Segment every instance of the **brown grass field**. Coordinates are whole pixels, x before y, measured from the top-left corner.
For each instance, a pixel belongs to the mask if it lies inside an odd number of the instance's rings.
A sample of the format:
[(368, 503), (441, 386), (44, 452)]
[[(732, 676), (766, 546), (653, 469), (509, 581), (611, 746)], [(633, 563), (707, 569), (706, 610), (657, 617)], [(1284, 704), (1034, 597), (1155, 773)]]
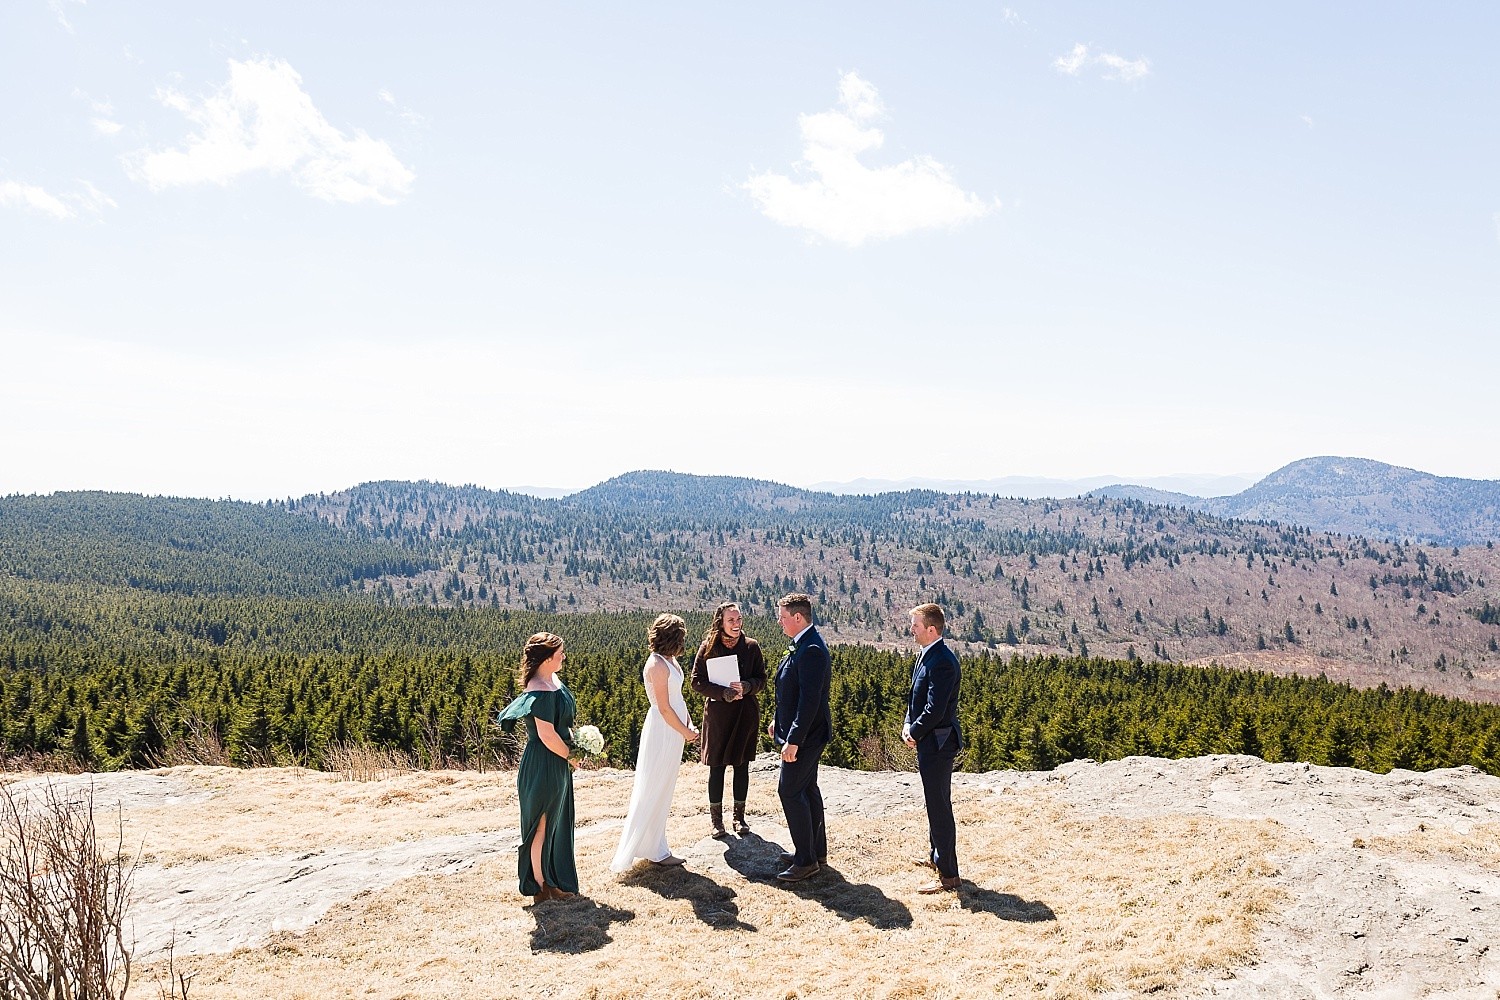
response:
[[(910, 861), (925, 852), (925, 819), (914, 775), (825, 771), (832, 869), (791, 889), (775, 883), (776, 853), (788, 845), (774, 792), (774, 765), (758, 763), (751, 787), (751, 836), (718, 841), (705, 837), (705, 768), (684, 764), (668, 838), (689, 864), (673, 871), (642, 864), (622, 877), (607, 872), (633, 775), (617, 770), (579, 771), (577, 855), (585, 899), (532, 905), (517, 893), (514, 854), (492, 853), (457, 873), (416, 875), (336, 902), (311, 928), (223, 954), (176, 954), (175, 969), (189, 974), (192, 1000), (223, 998), (632, 997), (917, 997), (1161, 995), (1191, 994), (1253, 959), (1257, 930), (1282, 901), (1273, 858), (1297, 839), (1275, 823), (1178, 815), (1143, 819), (1084, 815), (1044, 788), (1008, 789), (967, 780), (954, 788), (966, 882), (959, 893), (927, 898), (914, 892), (925, 876)], [(215, 888), (194, 880), (194, 867), (233, 857), (391, 845), (442, 835), (514, 831), (518, 821), (512, 773), (416, 772), (361, 783), (297, 769), (178, 768), (155, 773), (194, 791), (165, 802), (124, 802), (126, 844), (140, 844), (144, 864), (164, 867), (202, 894)], [(130, 996), (155, 999), (166, 981), (165, 962), (138, 963)]]

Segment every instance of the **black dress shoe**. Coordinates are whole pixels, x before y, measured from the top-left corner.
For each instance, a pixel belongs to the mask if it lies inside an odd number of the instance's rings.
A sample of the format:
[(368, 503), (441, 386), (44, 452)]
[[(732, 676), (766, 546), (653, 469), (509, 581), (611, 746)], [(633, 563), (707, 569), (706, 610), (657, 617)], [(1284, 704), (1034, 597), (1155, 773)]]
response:
[(792, 865), (785, 870), (777, 874), (776, 879), (785, 882), (798, 882), (806, 879), (818, 873), (821, 869), (817, 862), (804, 866)]
[[(780, 852), (778, 859), (779, 863), (784, 866), (790, 866), (795, 865), (795, 855), (787, 852)], [(826, 855), (817, 859), (818, 865), (828, 865), (828, 859)]]

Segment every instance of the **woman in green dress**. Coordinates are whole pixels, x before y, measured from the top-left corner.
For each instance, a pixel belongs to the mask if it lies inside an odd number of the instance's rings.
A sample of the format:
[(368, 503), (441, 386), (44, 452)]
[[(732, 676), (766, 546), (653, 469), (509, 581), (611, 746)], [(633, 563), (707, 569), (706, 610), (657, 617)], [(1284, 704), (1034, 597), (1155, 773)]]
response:
[(513, 732), (518, 721), (525, 718), (528, 738), (517, 773), (522, 839), (518, 852), (519, 890), (537, 902), (574, 897), (579, 889), (574, 852), (574, 796), (570, 756), (576, 704), (574, 697), (558, 676), (565, 658), (561, 637), (544, 632), (532, 635), (525, 644), (520, 679), (525, 690), (500, 713), (499, 723), (506, 732)]

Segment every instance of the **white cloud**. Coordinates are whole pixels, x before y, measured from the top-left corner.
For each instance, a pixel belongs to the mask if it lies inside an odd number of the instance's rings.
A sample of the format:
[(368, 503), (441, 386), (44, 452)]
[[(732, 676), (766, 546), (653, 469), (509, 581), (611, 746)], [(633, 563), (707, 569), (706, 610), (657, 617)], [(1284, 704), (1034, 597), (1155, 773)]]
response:
[(893, 166), (870, 167), (859, 161), (860, 155), (881, 147), (885, 135), (872, 124), (886, 115), (876, 88), (851, 71), (840, 78), (838, 107), (829, 111), (799, 116), (804, 158), (797, 166), (811, 177), (804, 182), (770, 171), (752, 176), (742, 185), (768, 219), (850, 247), (923, 229), (955, 226), (984, 216), (999, 204), (985, 201), (955, 185), (946, 167), (929, 156), (918, 156)]
[(1100, 52), (1094, 53), (1087, 44), (1077, 42), (1069, 53), (1055, 58), (1052, 64), (1055, 69), (1069, 75), (1078, 75), (1085, 66), (1101, 66), (1105, 68), (1102, 74), (1104, 79), (1133, 82), (1150, 74), (1150, 60), (1146, 58), (1131, 60), (1113, 53)]
[(117, 205), (111, 198), (86, 181), (78, 181), (78, 190), (56, 195), (39, 186), (11, 180), (0, 181), (0, 207), (15, 208), (37, 212), (59, 220), (72, 220), (84, 215), (99, 216), (105, 208), (113, 208)]
[(1108, 67), (1113, 71), (1104, 73), (1104, 79), (1117, 79), (1126, 82), (1131, 82), (1150, 74), (1150, 59), (1143, 58), (1135, 60), (1128, 60), (1123, 57), (1110, 53), (1101, 53), (1096, 60)]
[(1069, 54), (1057, 57), (1052, 64), (1060, 71), (1075, 76), (1088, 60), (1088, 47), (1080, 43), (1075, 45), (1073, 49)]
[(87, 0), (48, 0), (48, 6), (64, 29), (70, 33), (74, 33), (74, 27), (67, 13), (67, 5), (72, 2), (81, 6), (86, 4)]
[(38, 186), (12, 181), (0, 181), (0, 206), (25, 208), (61, 219), (73, 218), (76, 213), (55, 196)]
[(197, 127), (180, 148), (134, 154), (127, 162), (134, 176), (156, 190), (186, 184), (213, 183), (225, 186), (245, 174), (261, 171), (275, 175), (288, 175), (301, 190), (324, 200), (354, 203), (368, 200), (391, 205), (408, 192), (415, 174), (394, 155), (389, 145), (356, 128), (349, 137), (328, 122), (303, 89), (300, 75), (285, 61), (268, 57), (244, 62), (230, 60), (228, 81), (210, 96), (195, 98), (173, 90), (160, 90), (158, 100), (181, 113)]
[(397, 115), (402, 121), (411, 126), (420, 127), (426, 125), (426, 117), (408, 107), (398, 106), (395, 96), (389, 89), (383, 88), (377, 92), (378, 99), (396, 110)]
[(89, 107), (93, 114), (91, 122), (96, 132), (102, 135), (114, 135), (121, 131), (123, 126), (114, 120), (114, 107), (109, 100), (95, 98), (83, 90), (75, 88), (72, 95), (74, 99), (86, 103)]
[(1307, 115), (1301, 115), (1300, 120), (1310, 129), (1316, 126), (1312, 117)]

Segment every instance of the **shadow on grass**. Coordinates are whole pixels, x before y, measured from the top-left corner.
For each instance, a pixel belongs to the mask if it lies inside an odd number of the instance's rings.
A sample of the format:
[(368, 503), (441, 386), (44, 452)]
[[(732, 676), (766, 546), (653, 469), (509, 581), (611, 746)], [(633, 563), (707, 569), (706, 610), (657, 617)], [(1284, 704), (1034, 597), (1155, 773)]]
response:
[(641, 865), (622, 879), (622, 884), (647, 889), (668, 900), (688, 900), (692, 906), (695, 918), (715, 929), (749, 931), (758, 931), (757, 926), (739, 920), (739, 907), (734, 901), (736, 894), (732, 889), (709, 878), (680, 866), (663, 868), (658, 866)]
[(617, 909), (581, 896), (573, 899), (548, 901), (528, 907), (537, 925), (531, 936), (531, 952), (551, 952), (569, 954), (578, 954), (599, 949), (613, 941), (608, 929), (615, 923), (624, 923), (634, 919), (634, 911)]
[(781, 886), (801, 898), (817, 902), (842, 919), (850, 921), (862, 920), (879, 929), (909, 928), (913, 922), (911, 911), (902, 902), (890, 898), (876, 886), (864, 883), (850, 883), (833, 867), (825, 865), (819, 873), (801, 882), (781, 883), (775, 875), (784, 868), (780, 861), (782, 846), (751, 833), (729, 842), (725, 855), (726, 863), (749, 880)]
[(1042, 923), (1056, 920), (1056, 915), (1047, 904), (1039, 901), (1028, 901), (1010, 893), (1002, 893), (965, 883), (958, 891), (960, 905), (968, 911), (989, 913), (1002, 920), (1026, 923)]

